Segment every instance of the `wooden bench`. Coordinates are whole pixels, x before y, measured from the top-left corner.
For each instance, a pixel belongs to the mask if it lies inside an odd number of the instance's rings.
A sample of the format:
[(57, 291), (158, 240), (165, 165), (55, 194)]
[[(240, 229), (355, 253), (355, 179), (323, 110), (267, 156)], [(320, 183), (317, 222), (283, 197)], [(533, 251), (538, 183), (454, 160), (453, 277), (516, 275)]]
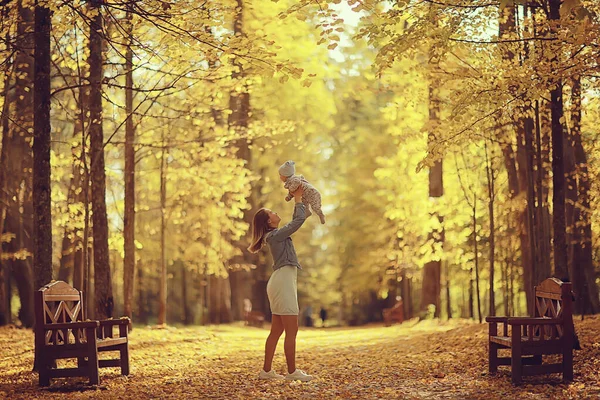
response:
[[(555, 278), (550, 278), (543, 281), (540, 285), (535, 287), (535, 317), (487, 317), (486, 320), (489, 324), (489, 373), (496, 373), (499, 365), (511, 365), (512, 383), (517, 384), (521, 382), (523, 376), (528, 376), (553, 373), (562, 373), (563, 381), (573, 381), (573, 358), (574, 328), (572, 316), (572, 300), (571, 283), (563, 282)], [(557, 354), (562, 355), (562, 363), (543, 364), (542, 356)], [(511, 348), (511, 357), (498, 357), (498, 350), (504, 348)], [(502, 334), (498, 335), (498, 322), (503, 324)]]
[(402, 323), (404, 319), (403, 304), (402, 300), (398, 300), (391, 308), (385, 308), (382, 313), (385, 326), (391, 326), (393, 322)]
[(253, 326), (258, 327), (262, 327), (265, 320), (264, 314), (258, 311), (250, 311), (245, 313), (245, 325)]
[[(61, 281), (53, 281), (38, 290), (35, 294), (35, 314), (36, 318), (35, 333), (35, 347), (36, 363), (39, 374), (39, 386), (49, 386), (51, 378), (62, 377), (73, 377), (80, 376), (89, 377), (90, 384), (99, 384), (99, 367), (120, 367), (122, 375), (129, 375), (128, 333), (129, 318), (112, 319), (100, 321), (84, 321), (83, 294), (66, 283)], [(77, 360), (77, 368), (56, 368), (56, 360), (72, 358)], [(99, 360), (98, 352), (117, 351), (121, 354), (118, 359)], [(118, 326), (118, 334), (114, 335), (114, 326)]]

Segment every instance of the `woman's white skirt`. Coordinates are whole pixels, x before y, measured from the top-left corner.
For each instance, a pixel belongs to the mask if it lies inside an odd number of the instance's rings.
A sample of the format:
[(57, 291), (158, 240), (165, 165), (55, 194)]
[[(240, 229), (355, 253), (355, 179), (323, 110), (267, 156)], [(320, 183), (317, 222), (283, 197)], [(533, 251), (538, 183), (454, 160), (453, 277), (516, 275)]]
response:
[(270, 305), (271, 313), (277, 315), (299, 315), (299, 309), (297, 295), (297, 266), (286, 265), (274, 271), (271, 276), (267, 284), (267, 293)]

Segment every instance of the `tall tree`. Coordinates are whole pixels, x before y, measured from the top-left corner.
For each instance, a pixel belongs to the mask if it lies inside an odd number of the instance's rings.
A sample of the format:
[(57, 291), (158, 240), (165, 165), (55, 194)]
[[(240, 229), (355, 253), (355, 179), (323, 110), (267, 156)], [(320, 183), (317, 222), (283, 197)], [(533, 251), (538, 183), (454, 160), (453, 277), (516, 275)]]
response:
[(127, 45), (125, 55), (126, 85), (125, 92), (126, 96), (125, 113), (126, 111), (125, 139), (125, 165), (124, 178), (125, 182), (124, 207), (124, 283), (123, 287), (124, 293), (124, 314), (132, 319), (133, 307), (133, 300), (135, 289), (135, 170), (135, 130), (133, 118), (133, 52), (132, 48), (133, 42), (133, 15), (131, 11), (132, 5), (128, 2), (127, 7), (126, 21), (127, 25)]
[(51, 281), (52, 277), (52, 227), (51, 216), (50, 157), (51, 130), (50, 119), (50, 67), (51, 63), (50, 54), (51, 11), (40, 2), (36, 0), (35, 15), (34, 85), (34, 130), (33, 153), (33, 195), (34, 217), (33, 231), (34, 235), (34, 260), (35, 287), (39, 288)]
[[(565, 191), (563, 135), (563, 95), (562, 80), (558, 74), (551, 82), (550, 99), (551, 106), (552, 150), (553, 194), (553, 217), (554, 247), (554, 259), (555, 275), (562, 279), (569, 280), (566, 238), (565, 207)], [(560, 12), (561, 0), (549, 0), (549, 19), (552, 24), (549, 29), (553, 33), (558, 32), (560, 21)], [(553, 72), (557, 72), (557, 67), (559, 49), (555, 47), (551, 53), (551, 64)]]
[(67, 205), (73, 205), (75, 212), (71, 215), (75, 222), (66, 225), (63, 236), (58, 280), (69, 282), (72, 276), (73, 287), (84, 291), (84, 280), (83, 233), (79, 223), (84, 216), (84, 208), (85, 194), (84, 189), (86, 182), (86, 177), (83, 171), (84, 162), (83, 157), (85, 153), (82, 141), (85, 135), (86, 105), (88, 88), (81, 83), (83, 78), (79, 77), (77, 99), (77, 106), (76, 119), (73, 123), (73, 143), (71, 147), (72, 163), (71, 177), (68, 189), (67, 200)]
[(572, 161), (567, 165), (571, 167), (567, 174), (569, 185), (567, 193), (572, 195), (567, 209), (571, 209), (569, 250), (569, 268), (576, 295), (575, 310), (579, 313), (600, 313), (600, 302), (596, 282), (596, 274), (593, 259), (593, 252), (590, 199), (590, 186), (587, 155), (582, 143), (581, 132), (581, 76), (572, 77), (571, 88), (571, 133), (566, 148), (570, 156), (566, 158)]
[[(229, 277), (231, 289), (231, 309), (234, 319), (240, 319), (243, 314), (243, 301), (246, 294), (244, 288), (249, 277), (252, 276), (253, 282), (251, 298), (254, 309), (267, 313), (268, 307), (264, 300), (266, 287), (266, 265), (259, 262), (258, 256), (247, 251), (249, 244), (246, 236), (238, 242), (238, 246), (241, 256), (236, 257), (230, 262)], [(245, 160), (247, 168), (252, 169), (252, 154), (248, 140), (248, 129), (250, 117), (250, 92), (246, 80), (247, 74), (241, 61), (234, 58), (232, 78), (233, 84), (229, 99), (229, 107), (231, 111), (228, 118), (229, 129), (234, 131), (240, 138), (233, 145), (238, 149), (236, 154), (239, 159)], [(233, 29), (234, 37), (238, 40), (246, 38), (244, 18), (245, 8), (244, 0), (236, 0)], [(250, 226), (256, 207), (256, 188), (253, 187), (248, 200), (249, 208), (244, 211), (244, 219)]]
[[(15, 52), (14, 110), (8, 114), (12, 116), (8, 129), (8, 135), (3, 137), (2, 156), (3, 160), (1, 164), (7, 167), (5, 176), (6, 180), (4, 184), (7, 203), (4, 232), (14, 235), (8, 243), (3, 243), (3, 252), (12, 253), (24, 252), (28, 253), (32, 251), (33, 208), (31, 196), (33, 157), (31, 147), (33, 127), (33, 90), (34, 68), (33, 52), (34, 44), (34, 10), (18, 2), (18, 19), (15, 43)], [(18, 316), (25, 327), (32, 327), (34, 323), (33, 302), (34, 279), (31, 262), (29, 255), (25, 257), (16, 257), (3, 262), (5, 268), (9, 270), (17, 285), (21, 306)]]
[[(441, 260), (437, 254), (437, 259), (430, 260), (424, 265), (421, 301), (421, 311), (425, 311), (429, 304), (435, 305), (435, 317), (440, 317), (441, 265)], [(435, 49), (432, 49), (430, 54), (429, 93), (428, 103), (429, 107), (429, 130), (428, 137), (429, 143), (434, 143), (437, 135), (440, 124), (440, 107), (438, 75), (438, 71), (439, 56), (435, 54)], [(441, 158), (437, 158), (429, 170), (429, 197), (432, 199), (437, 199), (443, 196), (444, 192), (443, 181), (443, 163)], [(442, 219), (436, 210), (433, 217), (439, 221), (439, 225), (430, 232), (428, 239), (435, 243), (443, 243), (443, 234)], [(432, 9), (431, 11), (433, 18), (437, 19), (436, 10)]]
[(90, 91), (89, 103), (90, 113), (90, 126), (89, 130), (90, 142), (92, 209), (94, 274), (95, 317), (100, 319), (112, 317), (114, 306), (109, 258), (108, 239), (108, 225), (105, 196), (106, 192), (106, 182), (104, 150), (102, 102), (103, 60), (103, 46), (104, 40), (102, 7), (104, 0), (91, 0), (90, 5), (91, 16), (89, 42), (89, 69)]
[(488, 155), (487, 139), (484, 144), (485, 148), (486, 171), (488, 194), (489, 201), (488, 205), (490, 224), (489, 249), (490, 254), (489, 255), (490, 269), (489, 274), (489, 315), (494, 316), (496, 315), (495, 299), (495, 289), (494, 285), (495, 275), (495, 224), (494, 218), (495, 186), (496, 173), (492, 161)]
[[(13, 72), (13, 65), (12, 58), (8, 58), (6, 62), (2, 94), (3, 102), (1, 122), (2, 130), (2, 143), (0, 153), (0, 326), (10, 323), (11, 317), (11, 313), (9, 305), (10, 287), (10, 278), (8, 264), (2, 261), (2, 257), (3, 243), (2, 236), (7, 209), (8, 200), (6, 183), (8, 167), (7, 149), (6, 148), (9, 136), (9, 115), (10, 105), (12, 100), (9, 96), (9, 89)], [(5, 37), (6, 43), (10, 43), (10, 35), (7, 33)]]
[(160, 243), (160, 268), (159, 291), (159, 299), (158, 322), (157, 320), (158, 325), (163, 325), (167, 323), (167, 275), (166, 252), (166, 182), (166, 151), (165, 134), (163, 129), (161, 141), (162, 148), (160, 158)]

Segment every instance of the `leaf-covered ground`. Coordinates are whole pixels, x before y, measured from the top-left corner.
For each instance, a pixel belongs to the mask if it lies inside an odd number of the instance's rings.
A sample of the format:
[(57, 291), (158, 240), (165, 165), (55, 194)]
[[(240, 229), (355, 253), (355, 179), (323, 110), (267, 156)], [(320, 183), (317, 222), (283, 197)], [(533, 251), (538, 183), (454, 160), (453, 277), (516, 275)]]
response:
[[(311, 382), (261, 381), (255, 379), (262, 365), (263, 347), (268, 330), (235, 325), (156, 329), (138, 327), (132, 332), (130, 348), (132, 369), (130, 377), (121, 377), (117, 368), (101, 369), (101, 385), (89, 387), (84, 379), (74, 378), (54, 380), (50, 389), (40, 389), (37, 385), (37, 374), (31, 372), (33, 357), (33, 335), (31, 331), (6, 327), (0, 329), (0, 398), (18, 399), (57, 398), (145, 399), (149, 398), (198, 399), (498, 399), (575, 399), (600, 397), (600, 316), (575, 323), (584, 349), (575, 353), (575, 381), (569, 385), (561, 383), (559, 375), (529, 378), (519, 388), (511, 385), (507, 368), (496, 376), (487, 375), (487, 359), (486, 326), (464, 322), (440, 323), (428, 321), (417, 324), (411, 321), (388, 328), (378, 325), (357, 328), (301, 329), (298, 339), (298, 367), (318, 377)], [(286, 369), (281, 340), (273, 364), (280, 374)]]

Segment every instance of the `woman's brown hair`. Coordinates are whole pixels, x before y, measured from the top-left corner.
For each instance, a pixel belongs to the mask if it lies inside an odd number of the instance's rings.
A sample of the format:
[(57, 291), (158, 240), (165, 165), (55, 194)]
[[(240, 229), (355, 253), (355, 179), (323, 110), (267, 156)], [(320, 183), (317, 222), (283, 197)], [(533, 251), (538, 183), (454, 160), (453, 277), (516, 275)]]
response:
[(257, 253), (264, 245), (264, 238), (266, 234), (273, 229), (268, 225), (269, 215), (265, 208), (260, 208), (255, 214), (253, 218), (253, 226), (252, 230), (253, 234), (252, 243), (247, 249), (252, 253)]

